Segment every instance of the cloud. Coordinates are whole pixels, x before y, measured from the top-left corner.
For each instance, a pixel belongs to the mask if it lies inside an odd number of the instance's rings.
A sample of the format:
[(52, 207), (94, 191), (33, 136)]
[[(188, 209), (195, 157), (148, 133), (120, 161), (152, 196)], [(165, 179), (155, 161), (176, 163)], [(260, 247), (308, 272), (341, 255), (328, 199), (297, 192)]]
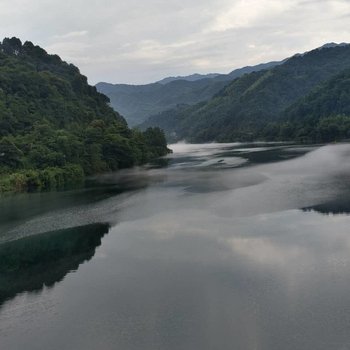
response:
[(73, 38), (85, 36), (89, 33), (88, 32), (87, 30), (83, 30), (81, 31), (75, 31), (69, 32), (65, 34), (59, 35), (55, 35), (54, 38), (56, 39), (60, 39), (60, 40), (64, 39), (68, 39)]
[(248, 28), (259, 24), (268, 22), (278, 16), (280, 16), (291, 8), (295, 2), (287, 0), (283, 1), (277, 0), (238, 0), (232, 4), (229, 8), (223, 10), (215, 19), (213, 27), (211, 29), (215, 31), (225, 31), (229, 29)]
[(29, 40), (42, 46), (52, 53), (57, 53), (65, 59), (77, 65), (93, 84), (99, 81), (142, 83), (154, 81), (163, 77), (195, 73), (227, 72), (239, 67), (284, 58), (298, 52), (304, 52), (328, 42), (350, 42), (350, 30), (346, 14), (350, 13), (350, 1), (341, 0), (186, 0), (186, 6), (177, 0), (162, 1), (158, 0), (130, 0), (126, 2), (107, 0), (74, 0), (67, 2), (55, 0), (2, 0), (0, 4), (1, 36), (17, 36), (24, 40)]

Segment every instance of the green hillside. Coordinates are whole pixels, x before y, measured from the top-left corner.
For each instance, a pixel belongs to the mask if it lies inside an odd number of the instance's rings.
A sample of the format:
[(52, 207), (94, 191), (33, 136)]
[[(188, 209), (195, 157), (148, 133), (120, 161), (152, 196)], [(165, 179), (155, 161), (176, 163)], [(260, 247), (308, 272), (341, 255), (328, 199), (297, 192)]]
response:
[(86, 77), (80, 74), (78, 68), (61, 60), (57, 55), (49, 55), (43, 49), (28, 42), (22, 43), (18, 38), (6, 39), (0, 45), (0, 191), (60, 188), (83, 179), (85, 175), (127, 167), (147, 161), (152, 158), (165, 154), (167, 150), (164, 136), (159, 129), (151, 129), (143, 133), (130, 130), (124, 119), (109, 106), (107, 97), (97, 92), (96, 88), (88, 85)]
[(300, 120), (313, 120), (339, 114), (346, 114), (350, 115), (350, 69), (347, 69), (324, 83), (308, 95), (289, 108), (286, 113), (286, 116), (290, 119), (296, 122)]
[(195, 104), (207, 100), (226, 85), (228, 81), (215, 81), (212, 79), (204, 79), (195, 81), (176, 80), (166, 84), (156, 83), (144, 85), (132, 85), (100, 83), (96, 85), (98, 91), (106, 95), (110, 98), (112, 107), (123, 115), (131, 126), (135, 126), (145, 121), (148, 117), (168, 109), (174, 108), (179, 104)]
[(283, 139), (287, 140), (292, 139), (322, 142), (336, 141), (350, 138), (350, 69), (347, 69), (325, 82), (287, 109), (284, 114), (282, 120), (275, 123), (268, 124), (261, 132), (261, 136), (265, 138), (276, 139)]
[(162, 125), (169, 138), (178, 139), (186, 139), (200, 142), (213, 140), (222, 141), (253, 139), (263, 135), (273, 136), (261, 131), (267, 124), (279, 122), (288, 118), (287, 109), (325, 82), (346, 69), (350, 67), (350, 45), (344, 46), (328, 47), (317, 49), (302, 55), (297, 55), (289, 59), (284, 63), (269, 70), (251, 73), (235, 80), (206, 103), (199, 104), (194, 107), (182, 108), (165, 112), (153, 117), (144, 123), (142, 127), (154, 125)]
[(179, 105), (193, 105), (208, 100), (225, 87), (230, 81), (247, 73), (268, 69), (280, 64), (282, 62), (271, 62), (254, 66), (250, 66), (235, 70), (228, 74), (214, 74), (206, 76), (197, 75), (193, 75), (186, 77), (170, 78), (166, 78), (159, 82), (145, 85), (134, 85), (118, 84), (98, 83), (96, 86), (99, 91), (107, 95), (111, 101), (111, 106), (125, 117), (130, 125), (134, 126), (142, 123), (149, 117), (162, 112), (175, 108)]

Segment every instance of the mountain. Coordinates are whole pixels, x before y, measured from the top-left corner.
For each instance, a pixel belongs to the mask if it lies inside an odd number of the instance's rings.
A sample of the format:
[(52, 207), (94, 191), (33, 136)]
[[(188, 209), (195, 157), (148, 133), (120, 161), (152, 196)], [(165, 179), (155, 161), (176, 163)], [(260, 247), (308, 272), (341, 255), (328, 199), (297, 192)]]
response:
[(220, 75), (221, 74), (215, 73), (211, 73), (203, 75), (201, 74), (196, 74), (198, 73), (187, 76), (168, 77), (156, 82), (164, 85), (177, 80), (194, 81), (205, 79), (209, 79), (214, 78)]
[[(336, 45), (338, 46), (319, 48), (304, 54), (294, 56), (283, 63), (268, 70), (250, 73), (236, 79), (207, 102), (187, 107), (181, 106), (174, 110), (164, 112), (152, 117), (144, 123), (142, 127), (153, 125), (162, 126), (170, 139), (187, 139), (193, 141), (229, 141), (241, 139), (253, 139), (260, 135), (261, 130), (271, 123), (281, 122), (288, 119), (288, 109), (319, 87), (323, 83), (350, 67), (350, 45)], [(324, 88), (329, 92), (329, 86)], [(264, 136), (271, 136), (267, 132)]]
[(152, 115), (177, 106), (179, 104), (194, 104), (208, 99), (228, 83), (225, 81), (214, 81), (211, 79), (203, 79), (191, 82), (183, 80), (175, 80), (165, 85), (158, 83), (143, 85), (132, 85), (100, 83), (96, 85), (97, 90), (106, 95), (110, 98), (111, 105), (114, 109), (119, 111), (126, 119), (131, 127), (141, 123)]
[(281, 63), (279, 62), (271, 62), (269, 63), (246, 67), (235, 70), (228, 74), (212, 75), (207, 76), (195, 75), (182, 78), (166, 78), (162, 81), (155, 83), (144, 85), (132, 85), (120, 84), (98, 83), (96, 86), (97, 90), (109, 97), (113, 108), (121, 113), (132, 127), (141, 123), (151, 116), (184, 104), (191, 105), (208, 100), (226, 86), (230, 81), (247, 73), (264, 69), (269, 69)]
[(48, 55), (46, 51), (30, 42), (23, 43), (17, 38), (5, 38), (0, 44), (0, 192), (7, 190), (22, 190), (59, 188), (77, 180), (82, 180), (84, 175), (126, 167), (146, 161), (153, 157), (167, 153), (166, 142), (160, 129), (151, 129), (143, 133), (130, 130), (124, 119), (108, 105), (109, 99), (87, 83), (87, 78), (80, 73), (78, 68), (61, 60), (58, 55)]

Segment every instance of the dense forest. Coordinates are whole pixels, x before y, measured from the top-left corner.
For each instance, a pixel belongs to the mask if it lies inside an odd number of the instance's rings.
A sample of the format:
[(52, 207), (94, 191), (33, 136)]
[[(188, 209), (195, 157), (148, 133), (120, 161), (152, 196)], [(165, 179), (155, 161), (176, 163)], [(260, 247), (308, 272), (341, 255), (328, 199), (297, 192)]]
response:
[(143, 132), (129, 129), (125, 120), (109, 106), (109, 99), (87, 83), (87, 77), (81, 75), (78, 68), (61, 60), (59, 56), (47, 54), (45, 50), (28, 42), (23, 43), (17, 38), (5, 38), (0, 45), (0, 192), (11, 190), (24, 191), (28, 190), (62, 188), (82, 181), (86, 175), (128, 167), (146, 162), (153, 158), (164, 155), (168, 152), (163, 132), (158, 128), (151, 128)]
[(156, 125), (162, 127), (166, 132), (168, 139), (173, 140), (186, 139), (190, 141), (202, 142), (215, 140), (220, 141), (253, 140), (260, 139), (273, 140), (331, 141), (349, 137), (349, 128), (350, 106), (349, 83), (350, 53), (350, 45), (340, 45), (320, 48), (301, 55), (296, 55), (281, 64), (270, 69), (248, 74), (234, 80), (226, 87), (205, 103), (200, 103), (194, 106), (179, 106), (174, 109), (166, 111), (152, 117), (142, 124), (143, 128)]

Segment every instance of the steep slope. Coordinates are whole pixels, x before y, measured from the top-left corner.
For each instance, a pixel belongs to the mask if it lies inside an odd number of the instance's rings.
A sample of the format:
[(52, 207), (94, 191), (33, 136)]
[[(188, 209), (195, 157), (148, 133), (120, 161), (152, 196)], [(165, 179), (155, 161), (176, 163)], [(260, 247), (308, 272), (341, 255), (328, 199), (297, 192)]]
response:
[(191, 105), (208, 100), (227, 85), (230, 81), (247, 73), (264, 69), (269, 69), (281, 63), (279, 62), (272, 62), (255, 66), (250, 66), (235, 70), (228, 74), (203, 76), (197, 75), (186, 77), (182, 79), (174, 78), (167, 78), (162, 81), (156, 83), (144, 85), (134, 85), (99, 83), (96, 86), (99, 91), (105, 94), (110, 98), (112, 107), (120, 112), (127, 120), (130, 125), (133, 126), (141, 123), (151, 116), (176, 107), (178, 105), (186, 104)]
[(169, 136), (178, 139), (187, 139), (197, 141), (204, 141), (215, 140), (222, 141), (254, 138), (259, 130), (269, 123), (283, 117), (285, 109), (309, 93), (320, 84), (345, 69), (350, 67), (350, 45), (320, 48), (302, 55), (298, 55), (289, 59), (284, 63), (269, 70), (251, 73), (235, 80), (205, 104), (199, 104), (195, 107), (183, 108), (170, 112), (176, 121), (172, 120), (170, 125), (163, 121), (168, 119), (169, 111), (154, 117), (145, 123), (142, 127), (153, 125), (162, 125)]
[(77, 179), (82, 179), (84, 175), (104, 171), (113, 170), (146, 161), (152, 157), (166, 153), (166, 143), (160, 130), (156, 129), (142, 133), (130, 130), (124, 119), (109, 106), (107, 97), (97, 92), (96, 88), (88, 85), (86, 77), (82, 76), (75, 66), (65, 63), (56, 55), (48, 55), (43, 49), (28, 42), (22, 44), (18, 38), (3, 39), (0, 45), (0, 191), (15, 188), (19, 190), (42, 187), (46, 188), (59, 187)]

